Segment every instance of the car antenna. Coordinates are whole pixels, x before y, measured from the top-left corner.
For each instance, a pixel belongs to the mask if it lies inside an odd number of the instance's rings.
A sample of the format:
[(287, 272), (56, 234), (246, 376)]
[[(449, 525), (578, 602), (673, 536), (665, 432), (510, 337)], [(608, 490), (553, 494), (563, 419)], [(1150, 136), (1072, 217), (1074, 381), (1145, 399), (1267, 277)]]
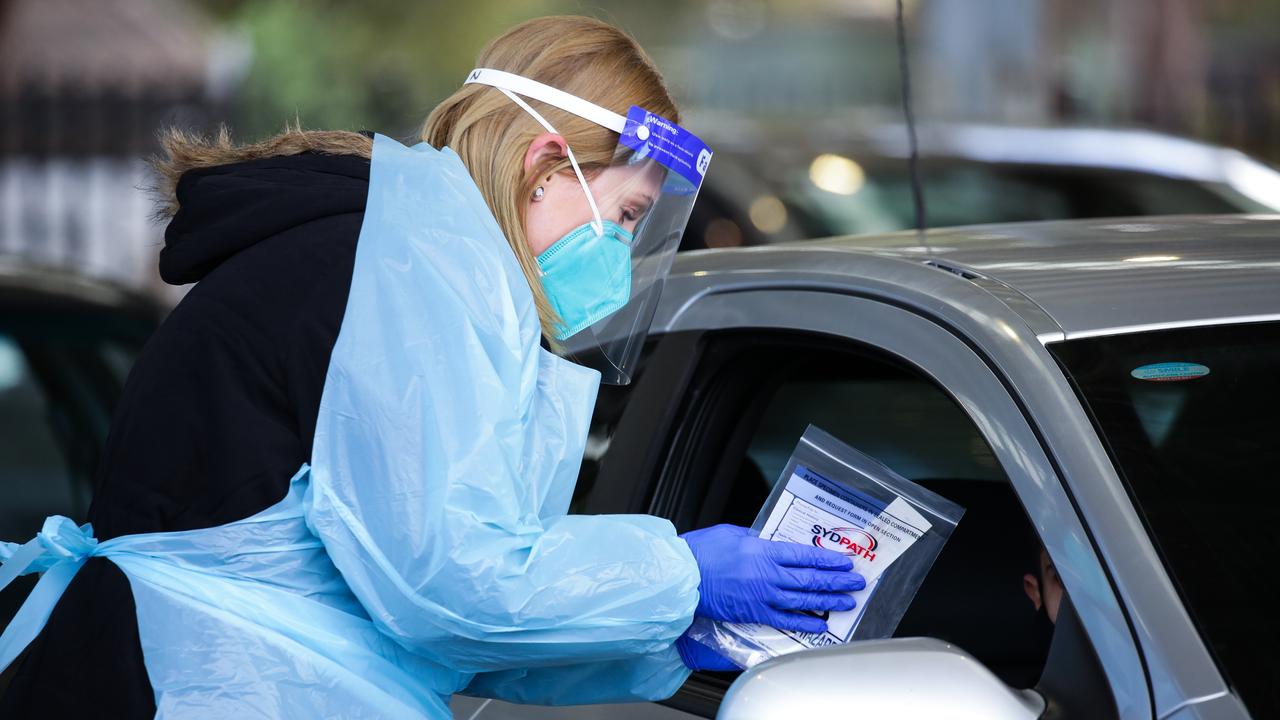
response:
[(896, 21), (897, 43), (903, 107), (908, 136), (909, 152), (909, 173), (914, 205), (915, 222), (918, 238), (924, 248), (927, 257), (931, 257), (932, 253), (926, 233), (926, 206), (919, 168), (919, 150), (913, 109), (905, 26), (903, 0), (896, 0)]

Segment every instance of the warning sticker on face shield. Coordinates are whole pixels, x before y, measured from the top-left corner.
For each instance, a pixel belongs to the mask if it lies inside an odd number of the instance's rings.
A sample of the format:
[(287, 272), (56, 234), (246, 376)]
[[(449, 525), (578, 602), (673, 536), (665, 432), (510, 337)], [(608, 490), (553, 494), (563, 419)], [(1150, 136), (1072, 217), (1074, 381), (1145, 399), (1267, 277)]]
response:
[(620, 143), (635, 151), (635, 159), (653, 159), (687, 181), (687, 193), (695, 192), (702, 182), (712, 157), (711, 149), (694, 134), (665, 118), (650, 112), (638, 106), (632, 106), (627, 115), (625, 127), (620, 139)]
[(853, 560), (853, 570), (866, 578), (866, 589), (850, 593), (858, 604), (853, 610), (824, 613), (828, 629), (820, 634), (786, 631), (755, 624), (730, 624), (733, 630), (766, 648), (774, 656), (797, 650), (845, 643), (850, 641), (883, 574), (898, 558), (931, 528), (930, 522), (899, 496), (887, 504), (833, 482), (802, 466), (797, 466), (761, 530), (760, 537), (775, 541), (808, 544), (840, 552)]

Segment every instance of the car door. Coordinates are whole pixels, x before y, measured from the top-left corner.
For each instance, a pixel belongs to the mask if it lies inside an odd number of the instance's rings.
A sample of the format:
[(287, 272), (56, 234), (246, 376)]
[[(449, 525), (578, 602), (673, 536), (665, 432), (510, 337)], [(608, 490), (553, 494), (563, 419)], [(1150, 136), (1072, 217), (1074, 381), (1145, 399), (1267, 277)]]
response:
[[(749, 525), (807, 423), (813, 423), (967, 508), (966, 515), (906, 614), (897, 634), (941, 637), (967, 650), (1011, 686), (1038, 687), (1056, 699), (1057, 712), (1066, 717), (1151, 717), (1149, 694), (1132, 633), (1085, 530), (1031, 426), (995, 372), (962, 339), (928, 318), (875, 300), (825, 292), (771, 289), (701, 297), (684, 311), (670, 333), (653, 344), (641, 375), (630, 388), (602, 388), (574, 511), (598, 513), (648, 512), (670, 518), (680, 531), (722, 522)], [(1067, 595), (1056, 626), (1045, 627), (1023, 586), (1042, 543), (1060, 575)], [(695, 717), (712, 717), (735, 674), (697, 673), (666, 706)], [(557, 717), (624, 717), (634, 706), (560, 708)], [(539, 717), (520, 713), (496, 703), (478, 717)]]

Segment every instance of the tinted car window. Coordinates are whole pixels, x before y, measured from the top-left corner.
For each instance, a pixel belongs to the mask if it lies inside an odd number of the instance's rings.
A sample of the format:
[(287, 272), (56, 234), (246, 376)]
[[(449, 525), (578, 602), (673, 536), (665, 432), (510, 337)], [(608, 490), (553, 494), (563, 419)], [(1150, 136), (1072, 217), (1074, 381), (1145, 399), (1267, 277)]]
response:
[[(46, 517), (57, 513), (83, 523), (92, 495), (92, 477), (105, 441), (113, 411), (129, 369), (156, 322), (148, 307), (89, 305), (61, 296), (7, 289), (0, 292), (0, 540), (22, 542), (32, 539)], [(19, 579), (0, 593), (0, 626), (6, 626), (37, 578), (31, 575)]]
[(1280, 469), (1280, 323), (1188, 329), (1069, 341), (1049, 346), (1073, 380), (1150, 530), (1166, 566), (1225, 673), (1256, 718), (1280, 715), (1280, 665), (1271, 660), (1272, 650), (1280, 641), (1280, 621), (1276, 620), (1273, 569), (1280, 557), (1280, 524), (1275, 523)]
[(69, 509), (81, 506), (69, 472), (68, 459), (60, 446), (56, 428), (59, 421), (57, 409), (35, 376), (24, 352), (12, 336), (0, 334), (0, 439), (0, 479), (4, 500), (0, 505), (0, 540), (24, 541), (34, 534), (50, 508)]
[(626, 385), (615, 385), (604, 383), (600, 385), (588, 432), (583, 460), (570, 505), (570, 513), (582, 513), (593, 490), (602, 461), (609, 449), (620, 420), (634, 389), (639, 385), (649, 357), (652, 353), (656, 340), (650, 339), (642, 350), (632, 381)]

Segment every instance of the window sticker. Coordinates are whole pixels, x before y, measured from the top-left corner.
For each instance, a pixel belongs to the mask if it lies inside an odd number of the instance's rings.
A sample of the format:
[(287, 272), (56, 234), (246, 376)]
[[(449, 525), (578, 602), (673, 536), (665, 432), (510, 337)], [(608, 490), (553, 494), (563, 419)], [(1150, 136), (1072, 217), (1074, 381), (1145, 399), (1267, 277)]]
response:
[(1139, 380), (1154, 382), (1177, 382), (1197, 379), (1210, 374), (1210, 369), (1203, 365), (1187, 362), (1164, 362), (1141, 366), (1131, 371), (1131, 376)]
[(708, 168), (712, 155), (710, 148), (694, 134), (667, 119), (633, 105), (628, 113), (624, 130), (620, 139), (621, 143), (636, 151), (636, 159), (652, 158), (665, 167), (677, 173), (690, 184), (686, 186), (691, 192), (699, 187)]

